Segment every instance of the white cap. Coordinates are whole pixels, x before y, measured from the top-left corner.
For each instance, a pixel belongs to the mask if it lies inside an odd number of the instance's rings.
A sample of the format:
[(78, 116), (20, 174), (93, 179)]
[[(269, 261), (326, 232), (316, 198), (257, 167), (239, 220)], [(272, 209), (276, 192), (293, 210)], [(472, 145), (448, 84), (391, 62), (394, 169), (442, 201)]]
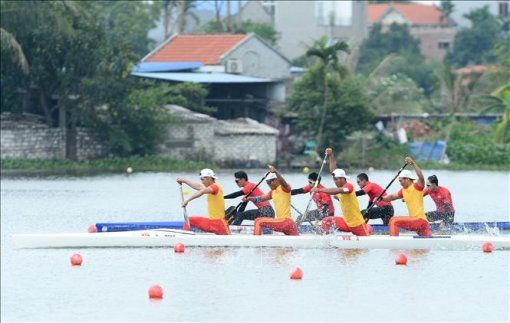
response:
[(217, 177), (214, 172), (213, 170), (206, 168), (201, 170), (199, 176), (202, 177), (210, 177), (216, 179), (217, 179)]
[(402, 170), (402, 171), (399, 176), (399, 178), (408, 178), (412, 180), (416, 180), (417, 178), (416, 176), (412, 174), (409, 170)]
[(332, 174), (334, 178), (338, 178), (342, 177), (348, 179), (349, 179), (349, 175), (348, 177), (343, 169), (335, 169)]
[(277, 177), (275, 173), (270, 172), (266, 177), (266, 181), (273, 180), (273, 179), (277, 179)]

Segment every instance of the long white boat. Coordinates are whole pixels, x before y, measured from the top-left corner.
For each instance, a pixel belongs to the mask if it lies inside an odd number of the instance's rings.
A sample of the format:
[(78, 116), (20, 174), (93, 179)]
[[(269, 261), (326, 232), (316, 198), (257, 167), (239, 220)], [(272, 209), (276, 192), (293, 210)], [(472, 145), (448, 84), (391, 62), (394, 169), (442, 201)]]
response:
[(44, 234), (16, 234), (12, 236), (15, 248), (103, 248), (126, 247), (171, 247), (177, 243), (182, 243), (187, 247), (264, 247), (287, 248), (315, 248), (366, 249), (433, 249), (456, 250), (481, 250), (484, 243), (490, 242), (495, 250), (510, 250), (510, 236), (459, 235), (424, 237), (405, 235), (394, 237), (377, 235), (365, 237), (359, 237), (352, 235), (340, 235), (336, 234), (323, 236), (317, 235), (284, 236), (278, 234), (257, 236), (240, 234), (227, 236), (223, 236), (208, 234), (196, 234), (187, 231), (167, 229), (152, 230), (96, 233), (66, 233)]

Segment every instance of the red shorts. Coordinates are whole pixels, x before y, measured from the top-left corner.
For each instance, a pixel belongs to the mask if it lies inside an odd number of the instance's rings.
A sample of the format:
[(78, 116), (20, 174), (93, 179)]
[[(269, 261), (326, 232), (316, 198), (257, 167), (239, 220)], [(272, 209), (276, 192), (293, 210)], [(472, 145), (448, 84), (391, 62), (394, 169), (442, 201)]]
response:
[(288, 218), (282, 219), (278, 219), (267, 217), (261, 217), (255, 219), (254, 226), (254, 235), (261, 235), (263, 227), (271, 230), (281, 232), (287, 235), (292, 235), (296, 236), (299, 235), (297, 227), (295, 223), (292, 219)]
[[(225, 219), (211, 219), (204, 217), (194, 216), (189, 218), (189, 220), (191, 227), (195, 227), (205, 232), (215, 233), (217, 235), (231, 235), (230, 229), (228, 223)], [(183, 229), (189, 231), (190, 229), (184, 221)]]
[(328, 233), (332, 225), (339, 230), (345, 232), (350, 232), (358, 236), (368, 236), (369, 234), (365, 224), (360, 225), (355, 227), (349, 227), (342, 217), (330, 216), (323, 219), (322, 222), (321, 228), (324, 232)]
[(393, 216), (389, 222), (389, 230), (390, 236), (399, 236), (399, 227), (409, 231), (415, 231), (420, 236), (431, 236), (432, 234), (430, 230), (430, 226), (428, 221), (420, 218), (412, 218), (408, 216)]

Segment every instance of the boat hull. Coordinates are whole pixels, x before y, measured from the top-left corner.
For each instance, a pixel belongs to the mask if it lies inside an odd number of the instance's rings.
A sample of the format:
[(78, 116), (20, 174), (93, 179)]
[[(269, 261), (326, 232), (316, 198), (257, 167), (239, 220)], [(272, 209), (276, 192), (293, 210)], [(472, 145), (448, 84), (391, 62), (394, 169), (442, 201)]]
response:
[[(107, 223), (97, 223), (95, 224), (97, 232), (112, 232), (127, 231), (161, 229), (182, 229), (183, 225), (183, 221), (161, 221), (157, 222), (129, 222)], [(438, 224), (431, 224), (431, 228), (432, 232), (446, 234), (469, 232), (487, 232), (490, 230), (510, 231), (510, 222), (467, 222), (463, 223), (455, 223), (440, 229)], [(253, 226), (245, 225), (241, 226), (230, 226), (231, 232), (244, 233), (253, 233)], [(373, 233), (388, 233), (388, 226), (377, 224), (372, 224)], [(309, 225), (300, 225), (298, 228), (300, 233), (308, 233), (313, 232), (313, 227)], [(269, 233), (268, 229), (265, 233)]]
[(178, 230), (146, 230), (142, 231), (135, 231), (100, 233), (68, 233), (46, 234), (19, 234), (13, 235), (14, 248), (103, 248), (126, 247), (171, 247), (176, 243), (182, 243), (187, 247), (263, 247), (286, 248), (311, 248), (320, 249), (329, 248), (352, 249), (433, 249), (456, 250), (481, 250), (484, 242), (491, 242), (495, 250), (502, 249), (510, 249), (510, 236), (493, 236), (465, 235), (421, 237), (406, 235), (394, 237), (380, 235), (365, 237), (359, 237), (351, 235), (328, 235), (324, 236), (314, 235), (289, 236), (277, 235), (264, 235), (260, 236), (246, 235), (237, 235), (223, 236), (207, 234), (195, 234), (183, 233)]

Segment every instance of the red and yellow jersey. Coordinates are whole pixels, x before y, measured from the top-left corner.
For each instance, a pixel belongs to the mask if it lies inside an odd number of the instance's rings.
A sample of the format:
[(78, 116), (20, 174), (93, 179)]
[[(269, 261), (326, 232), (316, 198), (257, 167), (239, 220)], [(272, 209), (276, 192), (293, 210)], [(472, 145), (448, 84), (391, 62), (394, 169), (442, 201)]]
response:
[(348, 192), (339, 194), (337, 196), (340, 202), (340, 206), (344, 220), (349, 227), (356, 227), (365, 223), (362, 215), (360, 211), (358, 200), (353, 187), (351, 183), (346, 183), (341, 187), (348, 190)]
[(225, 207), (223, 190), (219, 184), (215, 183), (210, 186), (214, 192), (207, 194), (207, 199), (208, 215), (209, 219), (225, 219)]
[(404, 199), (408, 210), (409, 216), (412, 218), (418, 218), (422, 219), (427, 220), (427, 218), (424, 212), (423, 197), (423, 187), (416, 183), (414, 183), (406, 189), (402, 189), (398, 192), (398, 196)]
[(280, 184), (276, 189), (269, 192), (269, 195), (272, 199), (274, 203), (275, 207), (276, 219), (285, 219), (287, 218), (292, 219), (290, 207), (291, 203), (291, 189), (289, 185), (288, 190), (284, 190)]
[[(242, 189), (244, 195), (246, 195), (257, 185), (251, 182), (246, 182)], [(250, 196), (255, 197), (264, 195), (263, 191), (258, 187), (253, 190)], [(269, 206), (271, 205), (269, 201), (261, 201), (263, 202), (255, 203), (253, 202), (257, 208), (260, 208), (265, 206)]]

